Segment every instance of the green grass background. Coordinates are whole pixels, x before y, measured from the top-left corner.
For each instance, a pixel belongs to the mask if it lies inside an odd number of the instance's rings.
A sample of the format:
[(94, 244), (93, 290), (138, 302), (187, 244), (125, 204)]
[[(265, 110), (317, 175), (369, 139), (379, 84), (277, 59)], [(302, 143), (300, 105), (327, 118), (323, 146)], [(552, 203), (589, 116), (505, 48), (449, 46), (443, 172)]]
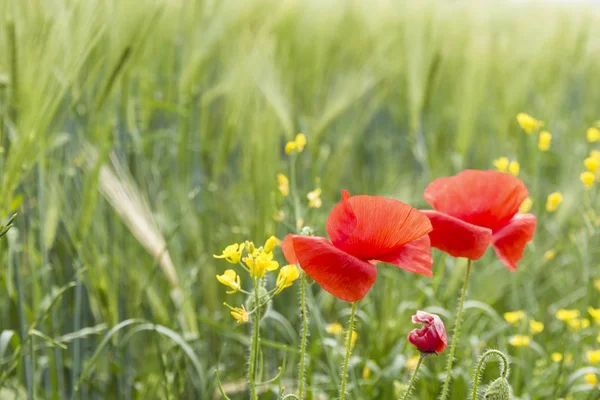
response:
[[(539, 223), (536, 235), (516, 273), (505, 270), (491, 252), (475, 264), (454, 377), (452, 399), (466, 398), (475, 361), (487, 346), (508, 350), (514, 361), (511, 383), (520, 399), (599, 398), (580, 379), (586, 370), (585, 349), (596, 347), (597, 326), (575, 335), (552, 317), (557, 308), (600, 306), (591, 278), (598, 277), (598, 233), (585, 210), (596, 205), (595, 191), (584, 194), (578, 178), (586, 152), (594, 148), (585, 142), (585, 129), (600, 117), (600, 10), (595, 6), (491, 1), (199, 0), (0, 0), (0, 204), (6, 217), (18, 211), (16, 225), (2, 241), (0, 272), (0, 397), (54, 399), (213, 398), (216, 366), (225, 385), (243, 390), (249, 327), (235, 324), (221, 302), (243, 303), (241, 295), (226, 295), (214, 277), (228, 266), (211, 257), (229, 243), (249, 239), (261, 242), (273, 233), (282, 238), (289, 230), (271, 218), (284, 204), (277, 191), (275, 175), (290, 168), (282, 146), (298, 132), (305, 132), (309, 142), (297, 165), (302, 194), (314, 189), (317, 177), (323, 190), (323, 209), (305, 211), (305, 221), (323, 235), (326, 213), (339, 199), (340, 191), (385, 195), (426, 208), (421, 192), (430, 180), (468, 168), (490, 168), (493, 158), (504, 156), (521, 161), (521, 176), (530, 189)], [(351, 363), (350, 398), (394, 398), (394, 381), (408, 382), (405, 359), (415, 353), (405, 340), (414, 310), (425, 308), (440, 314), (450, 330), (465, 264), (435, 252), (434, 279), (419, 278), (389, 266), (380, 266), (378, 282), (360, 306), (357, 347)], [(323, 330), (327, 322), (345, 322), (350, 308), (313, 285), (309, 295), (311, 319), (309, 382), (314, 399), (334, 397), (343, 345)], [(264, 325), (264, 378), (274, 376), (286, 353), (285, 387), (294, 388), (300, 322), (295, 289), (279, 295)], [(520, 308), (547, 325), (530, 348), (509, 348), (507, 339), (519, 330), (504, 323), (501, 312)], [(543, 120), (554, 136), (550, 152), (538, 153), (535, 138), (520, 131), (514, 116), (523, 110)], [(415, 398), (434, 399), (445, 362), (441, 357), (428, 359)], [(557, 214), (544, 212), (545, 196), (558, 189), (566, 197)], [(552, 351), (571, 351), (575, 358), (571, 366), (550, 363)], [(167, 249), (178, 279), (170, 280), (158, 261)], [(101, 165), (112, 167), (115, 179), (103, 184)], [(543, 253), (552, 247), (559, 253), (554, 261), (544, 261)], [(484, 381), (495, 378), (498, 366), (491, 363)], [(102, 196), (111, 186), (121, 204)], [(144, 244), (151, 231), (165, 240)], [(365, 364), (372, 370), (370, 378), (360, 376)], [(242, 399), (248, 395), (232, 391), (231, 398)]]

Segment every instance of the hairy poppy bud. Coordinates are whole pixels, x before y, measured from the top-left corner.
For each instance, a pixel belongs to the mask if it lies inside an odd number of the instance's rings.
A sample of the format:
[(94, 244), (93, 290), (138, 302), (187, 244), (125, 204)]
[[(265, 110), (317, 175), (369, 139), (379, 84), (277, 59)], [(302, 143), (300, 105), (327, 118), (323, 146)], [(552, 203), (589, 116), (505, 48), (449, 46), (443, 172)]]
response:
[(416, 315), (412, 315), (412, 323), (421, 323), (425, 325), (420, 328), (412, 330), (408, 335), (409, 342), (416, 346), (419, 351), (423, 353), (440, 353), (446, 348), (447, 344), (446, 330), (442, 321), (437, 315), (427, 313), (423, 311), (417, 311)]
[(500, 377), (491, 383), (488, 387), (485, 393), (483, 398), (486, 400), (510, 400), (510, 386), (508, 382), (505, 377)]

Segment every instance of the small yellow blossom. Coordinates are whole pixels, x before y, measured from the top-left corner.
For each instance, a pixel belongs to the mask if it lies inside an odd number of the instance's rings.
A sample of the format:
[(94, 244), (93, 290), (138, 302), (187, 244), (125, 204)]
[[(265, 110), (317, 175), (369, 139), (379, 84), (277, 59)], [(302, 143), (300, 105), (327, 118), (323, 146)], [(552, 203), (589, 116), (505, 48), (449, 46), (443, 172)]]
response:
[(531, 197), (527, 197), (521, 204), (519, 210), (520, 213), (527, 213), (531, 210), (533, 203), (533, 199), (532, 201)]
[(599, 160), (600, 160), (600, 151), (596, 150), (592, 150), (590, 153), (590, 157), (593, 157)]
[(213, 255), (214, 258), (223, 259), (232, 264), (239, 264), (245, 245), (243, 244), (234, 243), (234, 244), (227, 246), (223, 251), (221, 255)]
[(496, 158), (493, 162), (494, 167), (499, 171), (502, 172), (507, 172), (508, 166), (509, 166), (509, 162), (508, 158), (504, 157)]
[(600, 279), (595, 279), (594, 282), (594, 286), (596, 289), (596, 290), (600, 291)]
[(599, 140), (600, 140), (600, 129), (599, 129), (595, 127), (590, 127), (592, 128), (588, 128), (586, 132), (586, 137), (588, 142), (595, 142)]
[(525, 318), (525, 312), (521, 311), (513, 311), (511, 312), (507, 312), (503, 314), (504, 318), (507, 322), (511, 324), (515, 324)]
[(517, 347), (529, 346), (530, 342), (530, 337), (528, 336), (519, 335), (515, 335), (511, 337), (510, 336), (509, 342), (512, 346)]
[(578, 331), (576, 330), (584, 329), (590, 326), (590, 320), (586, 318), (582, 319), (576, 318), (575, 319), (571, 319), (566, 321), (567, 323), (572, 329)]
[(571, 309), (559, 309), (555, 314), (556, 318), (562, 321), (567, 321), (575, 319), (578, 319), (580, 316), (580, 312), (579, 310)]
[(353, 330), (351, 334), (351, 348), (353, 349), (355, 347), (357, 339), (358, 339), (358, 334), (357, 332)]
[(549, 250), (547, 250), (544, 254), (544, 258), (546, 261), (550, 261), (554, 259), (556, 256), (556, 251), (551, 249)]
[(600, 362), (600, 349), (596, 350), (591, 350), (587, 351), (586, 355), (589, 363), (593, 364), (594, 365)]
[(320, 197), (321, 193), (321, 190), (322, 189), (318, 188), (313, 191), (312, 191), (307, 194), (307, 198), (309, 201), (309, 207), (312, 208), (320, 208), (322, 205), (322, 201)]
[(593, 173), (597, 170), (600, 165), (600, 159), (596, 157), (592, 156), (585, 158), (584, 163), (585, 167), (591, 172)]
[(289, 180), (286, 175), (279, 173), (277, 175), (278, 188), (280, 192), (283, 196), (288, 196), (289, 192)]
[(582, 172), (580, 175), (580, 179), (584, 185), (586, 189), (590, 189), (594, 186), (595, 177), (594, 173), (587, 171), (586, 172)]
[(280, 222), (284, 220), (285, 218), (285, 213), (281, 210), (280, 209), (277, 213), (272, 216), (275, 221)]
[(221, 275), (216, 275), (217, 280), (224, 285), (229, 287), (233, 290), (226, 292), (229, 294), (235, 293), (239, 290), (241, 286), (240, 279), (239, 275), (232, 269), (228, 269)]
[(531, 319), (529, 323), (530, 325), (530, 332), (533, 336), (534, 335), (541, 333), (544, 329), (544, 325), (542, 322)]
[(362, 371), (362, 378), (364, 379), (368, 379), (370, 377), (371, 373), (371, 369), (366, 365), (365, 365)]
[(236, 307), (232, 309), (231, 314), (236, 320), (239, 323), (244, 323), (248, 322), (248, 314), (243, 304), (241, 307)]
[(511, 174), (515, 176), (518, 176), (520, 171), (520, 164), (516, 161), (511, 161), (509, 164), (508, 169)]
[(596, 339), (599, 344), (600, 342), (600, 335), (599, 333)]
[(596, 309), (595, 309), (592, 307), (588, 307), (588, 312), (595, 322), (596, 322), (600, 323), (600, 308)]
[(586, 373), (584, 376), (585, 381), (589, 384), (593, 386), (599, 385), (598, 384), (598, 380), (595, 374), (593, 373)]
[(256, 277), (261, 278), (264, 276), (266, 270), (268, 271), (272, 271), (276, 270), (279, 266), (278, 262), (273, 260), (273, 253), (268, 253), (263, 250), (258, 255), (254, 256), (244, 257), (243, 260), (249, 269), (252, 277)]
[(293, 282), (299, 278), (300, 273), (296, 265), (291, 264), (282, 267), (277, 278), (276, 284), (277, 288), (275, 294), (279, 294), (282, 290), (291, 286), (292, 286)]
[(521, 128), (528, 134), (530, 134), (543, 125), (543, 122), (537, 120), (531, 116), (525, 113), (518, 113), (517, 116), (517, 120)]
[(295, 138), (296, 148), (299, 151), (297, 152), (302, 152), (307, 142), (306, 136), (302, 133), (298, 133)]
[(557, 352), (553, 352), (551, 355), (551, 359), (554, 363), (558, 363), (563, 360), (563, 356), (561, 353)]
[(295, 141), (291, 141), (287, 143), (286, 144), (285, 149), (285, 153), (288, 155), (292, 153), (297, 147), (297, 145)]
[(546, 205), (546, 211), (551, 212), (553, 212), (557, 210), (559, 205), (561, 204), (563, 200), (563, 195), (559, 192), (554, 192), (549, 195), (548, 194)]
[(281, 241), (277, 238), (274, 236), (272, 236), (267, 239), (263, 248), (265, 252), (270, 253), (273, 251), (276, 246), (280, 245)]
[(406, 361), (406, 366), (410, 371), (414, 371), (417, 365), (419, 360), (419, 356), (415, 356), (408, 358)]
[(552, 134), (547, 131), (543, 131), (539, 134), (538, 143), (538, 148), (539, 150), (544, 152), (549, 150), (551, 143), (552, 138)]
[(335, 335), (338, 335), (342, 333), (343, 331), (343, 326), (338, 322), (334, 322), (332, 323), (327, 325), (326, 328), (327, 333)]

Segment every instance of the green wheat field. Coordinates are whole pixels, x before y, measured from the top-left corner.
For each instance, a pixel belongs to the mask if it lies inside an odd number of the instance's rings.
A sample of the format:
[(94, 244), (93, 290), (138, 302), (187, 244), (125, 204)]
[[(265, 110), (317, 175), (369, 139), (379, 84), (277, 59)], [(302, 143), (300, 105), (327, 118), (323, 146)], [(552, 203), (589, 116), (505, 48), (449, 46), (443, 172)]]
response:
[[(252, 324), (237, 323), (224, 303), (236, 307), (247, 301), (243, 293), (228, 294), (216, 277), (232, 266), (214, 256), (230, 244), (251, 240), (261, 246), (272, 234), (280, 239), (303, 225), (324, 237), (327, 214), (339, 200), (341, 191), (392, 197), (424, 210), (423, 189), (434, 179), (467, 169), (495, 169), (508, 159), (529, 190), (538, 230), (514, 273), (506, 269), (490, 249), (473, 267), (452, 377), (450, 400), (471, 398), (474, 366), (487, 349), (498, 349), (510, 356), (512, 399), (600, 399), (600, 182), (582, 183), (584, 170), (597, 174), (600, 118), (600, 7), (585, 3), (440, 0), (0, 0), (0, 222), (13, 225), (0, 240), (0, 399), (250, 399), (247, 373)], [(442, 317), (450, 339), (466, 263), (433, 249), (433, 278), (424, 277), (382, 264), (376, 284), (357, 308), (356, 343), (348, 367), (347, 399), (399, 399), (410, 380), (418, 352), (407, 340), (415, 310), (426, 310)], [(275, 296), (261, 324), (258, 399), (278, 399), (297, 392), (302, 327), (298, 281)], [(351, 306), (311, 283), (306, 290), (309, 325), (304, 399), (337, 399), (345, 344), (338, 323), (346, 329)], [(413, 399), (436, 399), (442, 388), (447, 353), (425, 360), (413, 392)], [(518, 112), (534, 116), (552, 136), (548, 151), (540, 151), (538, 131), (527, 135), (516, 120)], [(281, 194), (277, 174), (294, 175), (298, 205)], [(292, 164), (283, 148), (302, 131), (307, 144)], [(499, 376), (501, 364), (491, 358), (481, 379), (484, 386)], [(561, 204), (546, 204), (549, 194), (561, 193)], [(251, 279), (242, 273), (241, 286), (251, 291)], [(287, 264), (279, 247), (273, 252), (280, 265)], [(266, 274), (272, 288), (277, 272)]]

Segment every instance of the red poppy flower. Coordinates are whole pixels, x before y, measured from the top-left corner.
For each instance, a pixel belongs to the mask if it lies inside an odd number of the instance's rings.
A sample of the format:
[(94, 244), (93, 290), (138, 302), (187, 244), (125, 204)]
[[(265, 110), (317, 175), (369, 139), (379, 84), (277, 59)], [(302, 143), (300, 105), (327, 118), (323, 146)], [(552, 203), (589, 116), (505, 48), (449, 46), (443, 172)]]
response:
[(522, 257), (526, 243), (532, 239), (536, 225), (536, 217), (531, 214), (517, 214), (521, 203), (528, 197), (528, 191), (523, 182), (513, 175), (496, 171), (466, 170), (454, 176), (436, 179), (425, 189), (424, 198), (435, 210), (422, 211), (431, 219), (433, 231), (429, 234), (432, 246), (442, 250), (455, 257), (464, 257), (474, 260), (480, 259), (490, 245), (494, 247), (496, 254), (504, 265), (514, 271), (517, 267), (517, 263)]
[(429, 219), (416, 209), (399, 201), (382, 197), (365, 195), (351, 196), (345, 189), (342, 193), (342, 200), (332, 209), (325, 226), (331, 242), (322, 237), (313, 237), (290, 234), (283, 241), (282, 248), (287, 261), (292, 264), (299, 264), (304, 271), (327, 291), (340, 299), (350, 302), (358, 301), (363, 298), (375, 282), (377, 271), (375, 264), (381, 262), (393, 264), (410, 272), (431, 276), (432, 259), (430, 249), (430, 241), (427, 234), (432, 228)]
[(412, 315), (412, 323), (421, 323), (425, 325), (420, 328), (412, 330), (408, 335), (408, 339), (411, 344), (415, 345), (420, 352), (425, 353), (440, 353), (447, 347), (447, 339), (445, 327), (439, 316), (422, 311), (417, 311), (416, 315)]

